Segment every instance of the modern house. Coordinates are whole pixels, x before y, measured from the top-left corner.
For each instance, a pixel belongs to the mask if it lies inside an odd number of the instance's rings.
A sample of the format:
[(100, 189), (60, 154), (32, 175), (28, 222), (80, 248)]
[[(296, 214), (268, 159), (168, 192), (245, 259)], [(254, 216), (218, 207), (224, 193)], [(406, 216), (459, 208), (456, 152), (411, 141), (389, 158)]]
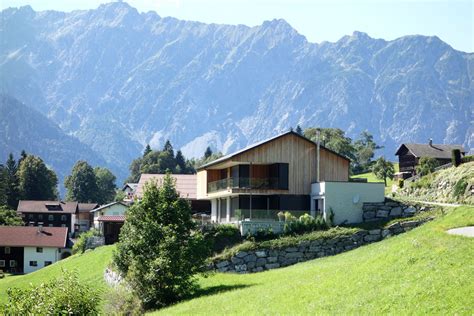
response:
[(417, 166), (421, 157), (429, 157), (438, 160), (439, 164), (443, 165), (451, 162), (452, 150), (459, 149), (463, 157), (466, 152), (462, 145), (433, 144), (431, 139), (428, 144), (407, 143), (401, 144), (395, 154), (395, 155), (399, 156), (399, 165), (400, 171), (398, 175), (401, 178), (407, 178), (415, 175)]
[(93, 219), (93, 223), (94, 227), (100, 231), (103, 235), (105, 239), (105, 244), (112, 244), (118, 241), (120, 230), (123, 225), (125, 221), (125, 215), (127, 210), (129, 206), (122, 202), (113, 202), (94, 209), (91, 212)]
[[(281, 211), (290, 211), (296, 215), (310, 213), (314, 216), (318, 211), (324, 216), (328, 216), (330, 209), (325, 201), (336, 201), (328, 194), (343, 196), (345, 190), (349, 190), (351, 195), (346, 198), (350, 201), (354, 200), (354, 193), (372, 190), (367, 183), (349, 183), (349, 159), (323, 146), (319, 146), (312, 141), (294, 132), (290, 131), (260, 142), (201, 166), (197, 173), (197, 199), (211, 199), (211, 219), (216, 222), (237, 222), (241, 220), (277, 219), (277, 213)], [(372, 200), (376, 202), (384, 200), (383, 184), (377, 183), (376, 196), (360, 194), (356, 202), (351, 204), (349, 209), (334, 209), (334, 213), (338, 213), (337, 222), (353, 222), (362, 221), (362, 203)], [(320, 185), (335, 182), (339, 190), (326, 192), (326, 187), (335, 187), (331, 185)], [(346, 216), (344, 214), (353, 211), (358, 215), (350, 214)], [(340, 207), (347, 207), (348, 202)]]
[[(200, 213), (211, 213), (211, 205), (209, 200), (205, 199), (197, 199), (197, 174), (171, 174), (172, 177), (175, 181), (176, 189), (179, 194), (181, 198), (188, 200), (190, 202), (191, 208), (193, 214)], [(160, 186), (162, 185), (165, 174), (142, 174), (139, 181), (138, 185), (136, 189), (134, 198), (137, 200), (141, 199), (143, 195), (146, 183), (153, 182)]]
[(70, 255), (71, 254), (68, 242), (68, 228), (64, 227), (48, 227), (8, 226), (0, 226), (0, 270), (13, 273), (28, 273), (32, 272), (56, 262)]
[(67, 228), (70, 236), (74, 234), (77, 229), (76, 225), (78, 209), (78, 202), (42, 201), (20, 200), (17, 208), (17, 212), (23, 219), (26, 225), (31, 226), (54, 227), (63, 227)]

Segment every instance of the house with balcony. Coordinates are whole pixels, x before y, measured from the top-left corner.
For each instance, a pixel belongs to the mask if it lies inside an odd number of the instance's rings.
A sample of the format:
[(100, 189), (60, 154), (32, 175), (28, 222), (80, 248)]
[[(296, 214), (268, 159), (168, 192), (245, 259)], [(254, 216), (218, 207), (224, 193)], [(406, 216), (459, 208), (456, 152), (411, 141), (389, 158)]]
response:
[(318, 209), (321, 213), (325, 205), (316, 199), (312, 199), (312, 183), (328, 181), (347, 182), (349, 178), (349, 159), (323, 146), (319, 146), (319, 155), (317, 144), (295, 132), (289, 131), (220, 158), (198, 168), (197, 175), (197, 198), (211, 200), (211, 221), (225, 223), (237, 222), (243, 220), (278, 220), (277, 214), (281, 211), (291, 211), (295, 216), (305, 213), (316, 215)]

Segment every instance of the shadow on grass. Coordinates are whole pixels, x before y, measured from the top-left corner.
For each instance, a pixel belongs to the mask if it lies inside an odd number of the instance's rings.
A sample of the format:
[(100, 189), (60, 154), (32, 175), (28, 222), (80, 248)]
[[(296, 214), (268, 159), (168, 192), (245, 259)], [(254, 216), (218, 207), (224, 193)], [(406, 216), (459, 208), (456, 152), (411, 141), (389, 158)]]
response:
[(184, 300), (188, 300), (204, 296), (209, 296), (221, 293), (245, 288), (253, 286), (255, 284), (235, 284), (233, 285), (222, 285), (212, 286), (204, 288), (200, 288), (198, 289), (192, 294), (188, 297)]

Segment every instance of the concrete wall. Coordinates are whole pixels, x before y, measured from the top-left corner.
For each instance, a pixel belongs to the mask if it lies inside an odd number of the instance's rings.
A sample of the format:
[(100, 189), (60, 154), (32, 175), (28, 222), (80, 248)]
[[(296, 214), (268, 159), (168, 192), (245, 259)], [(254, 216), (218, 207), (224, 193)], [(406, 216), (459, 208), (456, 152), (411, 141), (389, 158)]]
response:
[(312, 203), (315, 203), (314, 199), (320, 198), (324, 199), (324, 217), (328, 219), (331, 209), (334, 213), (334, 224), (349, 223), (358, 223), (363, 221), (363, 203), (370, 202), (378, 203), (384, 201), (384, 183), (368, 183), (346, 182), (322, 182), (312, 184)]
[[(43, 253), (37, 253), (37, 247), (24, 247), (24, 274), (30, 273), (45, 267), (45, 261), (50, 261), (54, 263), (60, 260), (60, 254), (58, 248), (47, 247), (43, 247)], [(37, 266), (30, 266), (30, 261), (37, 261)]]

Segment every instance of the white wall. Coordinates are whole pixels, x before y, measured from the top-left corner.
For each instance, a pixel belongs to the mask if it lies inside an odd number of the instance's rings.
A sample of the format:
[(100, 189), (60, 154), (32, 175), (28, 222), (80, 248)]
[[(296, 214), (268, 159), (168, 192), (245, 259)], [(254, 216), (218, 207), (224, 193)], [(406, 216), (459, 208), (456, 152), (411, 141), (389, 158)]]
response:
[(385, 198), (384, 195), (384, 183), (368, 183), (346, 182), (323, 182), (312, 184), (312, 200), (321, 197), (324, 199), (324, 209), (325, 217), (329, 216), (331, 208), (334, 213), (334, 224), (349, 223), (357, 223), (362, 222), (362, 207), (364, 202), (383, 202)]
[[(54, 263), (60, 260), (61, 255), (58, 250), (58, 248), (47, 247), (43, 247), (43, 253), (36, 253), (36, 247), (24, 247), (24, 264), (23, 262), (24, 269), (24, 273), (30, 273), (40, 269), (44, 267), (45, 261), (50, 261)], [(37, 261), (37, 266), (29, 266), (30, 261)]]
[(217, 222), (217, 199), (211, 199), (211, 221), (213, 222)]
[(94, 227), (99, 230), (99, 226), (98, 217), (104, 215), (125, 215), (126, 211), (127, 211), (128, 207), (122, 204), (118, 203), (110, 206), (106, 208), (100, 210), (93, 213), (94, 215)]

